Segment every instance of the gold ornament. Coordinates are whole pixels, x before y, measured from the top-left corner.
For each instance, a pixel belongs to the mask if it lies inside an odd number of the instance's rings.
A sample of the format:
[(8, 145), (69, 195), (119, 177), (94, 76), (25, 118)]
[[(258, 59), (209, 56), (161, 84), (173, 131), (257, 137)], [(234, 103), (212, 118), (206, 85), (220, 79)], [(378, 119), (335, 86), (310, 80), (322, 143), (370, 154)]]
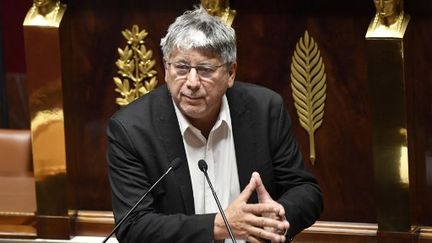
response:
[(211, 15), (220, 17), (223, 22), (228, 26), (231, 26), (236, 14), (235, 10), (230, 8), (229, 4), (229, 0), (201, 0), (201, 6)]
[(291, 81), (292, 93), (295, 105), (301, 126), (308, 132), (310, 147), (310, 159), (313, 166), (316, 158), (315, 150), (314, 137), (315, 131), (320, 127), (323, 121), (326, 95), (326, 79), (325, 68), (317, 45), (313, 39), (309, 35), (306, 30), (304, 36), (300, 39), (296, 46), (296, 50), (293, 55), (291, 67)]
[[(121, 97), (116, 98), (116, 103), (119, 105), (124, 106), (138, 98), (146, 94), (155, 88), (158, 82), (155, 76), (157, 72), (152, 69), (155, 64), (155, 60), (151, 59), (153, 54), (151, 50), (147, 50), (144, 44), (144, 40), (147, 36), (148, 32), (144, 30), (140, 31), (138, 25), (133, 25), (132, 30), (125, 29), (127, 30), (122, 31), (122, 35), (126, 38), (127, 44), (124, 49), (118, 48), (119, 58), (116, 62), (116, 66), (119, 68), (118, 73), (122, 78), (116, 77), (113, 78), (116, 86), (115, 92), (120, 93)], [(134, 86), (132, 88), (130, 83)]]

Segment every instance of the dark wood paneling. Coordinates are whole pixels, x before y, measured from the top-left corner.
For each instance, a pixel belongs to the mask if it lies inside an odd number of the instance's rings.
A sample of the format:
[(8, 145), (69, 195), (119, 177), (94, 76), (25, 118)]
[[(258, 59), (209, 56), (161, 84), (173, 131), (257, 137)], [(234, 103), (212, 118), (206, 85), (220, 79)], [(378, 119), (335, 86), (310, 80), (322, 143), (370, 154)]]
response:
[[(361, 16), (342, 15), (338, 16), (317, 14), (317, 9), (323, 4), (315, 0), (315, 7), (299, 2), (278, 2), (278, 8), (257, 1), (252, 4), (248, 2), (234, 2), (233, 7), (239, 12), (233, 24), (238, 33), (239, 61), (238, 79), (248, 82), (262, 84), (280, 92), (285, 99), (294, 121), (293, 127), (305, 155), (309, 154), (308, 138), (304, 130), (299, 125), (292, 101), (289, 75), (292, 55), (296, 44), (306, 29), (319, 45), (326, 66), (328, 91), (324, 122), (316, 134), (317, 160), (315, 167), (309, 166), (317, 176), (323, 189), (326, 208), (322, 218), (328, 220), (362, 222), (375, 222), (375, 214), (373, 188), (373, 170), (370, 151), (369, 112), (367, 94), (366, 59), (364, 49), (364, 35), (371, 16), (367, 11)], [(193, 4), (174, 10), (151, 5), (146, 8), (132, 10), (125, 7), (113, 8), (114, 3), (108, 4), (95, 10), (86, 3), (77, 4), (70, 2), (64, 25), (64, 37), (65, 50), (63, 58), (66, 64), (65, 77), (65, 92), (66, 130), (68, 146), (68, 169), (72, 179), (71, 186), (76, 194), (74, 203), (77, 209), (94, 210), (110, 210), (110, 193), (106, 175), (107, 171), (105, 156), (106, 143), (105, 136), (106, 121), (117, 108), (114, 102), (115, 96), (112, 78), (116, 73), (115, 61), (117, 57), (116, 48), (125, 46), (120, 31), (135, 24), (150, 31), (146, 41), (147, 46), (155, 51), (154, 57), (160, 63), (157, 67), (159, 80), (163, 80), (159, 41), (168, 26), (179, 13)], [(370, 4), (364, 3), (360, 9), (371, 10)]]
[[(430, 31), (430, 26), (432, 26), (432, 18), (424, 16), (417, 18), (412, 15), (407, 35), (407, 39), (405, 43), (406, 56), (407, 98), (408, 122), (409, 128), (408, 132), (409, 146), (411, 195), (412, 201), (412, 219), (414, 224), (421, 225), (432, 225), (432, 125), (432, 72), (431, 68), (432, 58), (432, 35)], [(429, 6), (430, 14), (432, 11), (432, 2), (428, 2)]]
[[(286, 5), (285, 8), (263, 10), (249, 9), (244, 10), (239, 6), (239, 12), (234, 22), (238, 35), (239, 49), (239, 64), (238, 79), (267, 86), (281, 93), (285, 99), (293, 119), (293, 129), (300, 143), (308, 165), (318, 178), (324, 193), (325, 209), (322, 220), (361, 222), (375, 222), (373, 167), (371, 149), (371, 141), (367, 87), (367, 68), (364, 38), (365, 31), (370, 20), (370, 16), (344, 16), (318, 15), (308, 12), (292, 13)], [(291, 59), (297, 42), (304, 34), (306, 29), (319, 46), (326, 67), (327, 79), (327, 96), (324, 121), (322, 126), (316, 133), (317, 162), (313, 168), (309, 161), (309, 143), (307, 133), (300, 127), (292, 99), (290, 83), (290, 71)]]
[[(65, 121), (67, 142), (68, 172), (70, 176), (70, 187), (72, 191), (72, 203), (76, 209), (95, 210), (111, 210), (110, 193), (107, 176), (106, 149), (106, 140), (105, 133), (107, 120), (119, 107), (114, 103), (117, 95), (114, 91), (115, 87), (112, 78), (117, 75), (117, 69), (114, 62), (118, 59), (117, 48), (123, 48), (126, 44), (124, 38), (121, 34), (122, 30), (131, 28), (134, 23), (150, 32), (145, 40), (146, 46), (154, 51), (154, 58), (159, 63), (156, 67), (160, 83), (163, 83), (163, 70), (159, 48), (160, 39), (165, 33), (168, 26), (181, 11), (173, 11), (159, 12), (148, 9), (143, 10), (104, 8), (95, 10), (83, 3), (77, 6), (71, 3), (64, 20), (62, 37), (63, 49), (62, 57), (64, 65)], [(92, 10), (85, 11), (86, 7)]]
[[(267, 1), (231, 0), (231, 6), (238, 11), (233, 25), (238, 35), (238, 80), (260, 84), (278, 91), (284, 98), (293, 120), (293, 129), (304, 153), (308, 166), (317, 177), (323, 190), (325, 210), (321, 220), (376, 223), (371, 139), (370, 108), (367, 80), (366, 45), (364, 36), (374, 13), (373, 1), (345, 1), (339, 0), (275, 1), (271, 4)], [(65, 110), (69, 183), (73, 208), (83, 210), (111, 210), (110, 191), (107, 177), (105, 128), (107, 120), (118, 108), (114, 101), (116, 96), (112, 79), (116, 72), (117, 48), (126, 45), (120, 31), (136, 24), (150, 32), (145, 44), (154, 51), (159, 82), (163, 83), (163, 72), (159, 42), (169, 24), (184, 10), (190, 8), (199, 1), (80, 1), (68, 1), (68, 9), (62, 25), (62, 54), (64, 83)], [(431, 90), (432, 70), (427, 66), (431, 63), (432, 54), (428, 44), (432, 43), (430, 31), (431, 21), (425, 11), (430, 8), (430, 0), (407, 1), (407, 11), (412, 11), (413, 16), (409, 28), (409, 39), (406, 43), (409, 114), (414, 114), (408, 122), (413, 136), (409, 135), (410, 149), (414, 149), (414, 154), (410, 153), (412, 182), (414, 222), (423, 225), (431, 225), (432, 213), (432, 182), (432, 128), (428, 124), (432, 123)], [(327, 98), (323, 125), (316, 133), (317, 164), (312, 168), (308, 158), (309, 148), (307, 133), (299, 126), (291, 95), (290, 76), (291, 58), (297, 42), (306, 29), (319, 45), (327, 73)]]
[(26, 74), (10, 73), (6, 75), (5, 79), (6, 83), (6, 98), (7, 106), (8, 128), (19, 129), (30, 129), (30, 118), (28, 106), (27, 78)]
[(5, 73), (18, 73), (22, 74), (25, 73), (26, 68), (24, 52), (23, 29), (22, 25), (24, 18), (31, 5), (33, 1), (29, 0), (23, 0), (19, 1), (11, 0), (2, 0), (0, 3), (0, 28), (3, 34), (3, 46), (4, 50), (3, 54), (0, 58), (4, 58), (5, 67)]
[[(7, 109), (6, 96), (5, 76), (4, 67), (4, 62), (3, 58), (0, 58), (0, 128), (6, 128), (8, 123)], [(4, 56), (3, 55), (3, 36), (1, 28), (0, 29), (0, 57)]]

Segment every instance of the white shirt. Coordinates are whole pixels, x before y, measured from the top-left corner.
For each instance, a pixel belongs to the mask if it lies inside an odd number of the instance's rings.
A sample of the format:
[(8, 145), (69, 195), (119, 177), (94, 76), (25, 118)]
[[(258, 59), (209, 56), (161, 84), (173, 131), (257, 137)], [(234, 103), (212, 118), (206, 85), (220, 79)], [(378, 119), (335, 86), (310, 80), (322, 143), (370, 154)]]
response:
[[(179, 124), (182, 136), (189, 168), (193, 192), (195, 212), (197, 214), (215, 213), (219, 212), (218, 208), (210, 188), (205, 178), (204, 173), (198, 168), (198, 160), (203, 159), (208, 163), (208, 175), (224, 210), (240, 193), (240, 189), (233, 137), (229, 106), (225, 94), (222, 99), (221, 109), (218, 118), (210, 132), (207, 140), (200, 131), (191, 124), (174, 103), (175, 110)], [(245, 241), (236, 241), (240, 243)]]

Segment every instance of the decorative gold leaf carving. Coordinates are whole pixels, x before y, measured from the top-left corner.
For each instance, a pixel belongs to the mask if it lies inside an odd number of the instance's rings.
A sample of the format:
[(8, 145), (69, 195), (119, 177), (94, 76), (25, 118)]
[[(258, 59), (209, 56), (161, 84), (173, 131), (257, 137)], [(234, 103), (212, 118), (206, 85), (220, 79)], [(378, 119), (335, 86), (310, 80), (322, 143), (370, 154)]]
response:
[(153, 54), (151, 50), (147, 50), (144, 44), (144, 40), (149, 33), (144, 30), (140, 31), (138, 25), (133, 25), (131, 30), (127, 29), (121, 32), (127, 41), (127, 45), (123, 49), (118, 48), (119, 59), (115, 63), (118, 69), (118, 73), (122, 77), (114, 77), (113, 79), (116, 86), (115, 92), (120, 93), (121, 97), (116, 98), (116, 103), (122, 106), (126, 105), (143, 95), (146, 94), (155, 88), (158, 82), (156, 78), (156, 72), (153, 68), (156, 61), (151, 59)]
[(314, 139), (314, 133), (321, 125), (323, 121), (326, 96), (326, 77), (324, 64), (317, 45), (313, 39), (309, 35), (307, 31), (305, 31), (304, 37), (301, 38), (297, 44), (292, 60), (291, 69), (291, 81), (292, 93), (295, 105), (301, 126), (308, 132), (310, 147), (310, 158), (313, 166), (316, 158)]

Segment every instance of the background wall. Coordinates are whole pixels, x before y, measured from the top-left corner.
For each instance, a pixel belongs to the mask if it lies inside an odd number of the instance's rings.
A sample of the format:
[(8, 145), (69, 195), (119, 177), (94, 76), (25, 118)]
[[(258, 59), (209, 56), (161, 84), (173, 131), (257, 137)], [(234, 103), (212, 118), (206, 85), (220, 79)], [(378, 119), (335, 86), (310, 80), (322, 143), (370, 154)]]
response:
[[(326, 66), (328, 91), (323, 125), (316, 134), (317, 159), (315, 167), (307, 165), (317, 176), (324, 191), (326, 208), (322, 220), (361, 222), (375, 222), (373, 183), (373, 164), (371, 158), (371, 141), (367, 87), (367, 77), (364, 34), (375, 10), (371, 1), (348, 6), (329, 5), (324, 1), (278, 1), (270, 6), (264, 1), (232, 1), (230, 6), (239, 11), (233, 25), (238, 34), (239, 58), (238, 80), (260, 84), (276, 90), (283, 95), (294, 120), (294, 130), (302, 146), (306, 158), (309, 153), (308, 136), (299, 125), (291, 96), (290, 75), (291, 58), (297, 42), (306, 29), (319, 45)], [(153, 50), (157, 63), (158, 78), (161, 84), (163, 80), (162, 60), (158, 41), (164, 35), (169, 24), (185, 9), (190, 9), (194, 2), (177, 0), (175, 4), (136, 2), (132, 1), (103, 3), (95, 1), (78, 3), (74, 0), (69, 5), (63, 28), (64, 32), (65, 93), (66, 111), (69, 172), (75, 180), (76, 209), (110, 209), (110, 194), (106, 176), (105, 145), (105, 124), (110, 115), (118, 109), (114, 102), (116, 96), (112, 79), (117, 70), (114, 63), (118, 57), (116, 49), (126, 45), (120, 31), (136, 24), (150, 32), (145, 44)], [(341, 11), (335, 11), (334, 7), (342, 7)]]
[[(371, 108), (368, 90), (366, 46), (365, 36), (369, 23), (375, 12), (373, 1), (313, 0), (266, 1), (262, 0), (231, 0), (231, 7), (238, 12), (233, 24), (238, 36), (238, 80), (264, 85), (279, 92), (284, 98), (293, 120), (293, 129), (305, 156), (307, 166), (317, 177), (323, 191), (325, 207), (321, 220), (347, 222), (376, 223), (376, 215), (372, 153)], [(119, 108), (115, 103), (116, 94), (112, 77), (117, 75), (116, 61), (118, 57), (117, 48), (123, 48), (126, 43), (120, 32), (134, 24), (147, 30), (149, 34), (145, 41), (147, 47), (153, 49), (159, 83), (163, 84), (163, 68), (159, 42), (171, 22), (186, 9), (191, 9), (198, 1), (174, 1), (92, 0), (65, 1), (68, 7), (61, 26), (62, 60), (64, 88), (67, 156), (71, 209), (111, 211), (111, 204), (105, 155), (106, 147), (105, 129), (107, 120)], [(405, 39), (406, 79), (410, 173), (411, 220), (413, 225), (432, 226), (432, 122), (432, 55), (430, 26), (432, 26), (432, 2), (428, 0), (405, 1), (405, 11), (412, 16)], [(317, 43), (321, 52), (327, 76), (327, 97), (323, 124), (315, 134), (317, 159), (313, 167), (309, 160), (309, 145), (307, 133), (300, 126), (291, 95), (290, 65), (295, 46), (306, 30)], [(25, 70), (22, 61), (22, 39), (16, 30), (22, 28), (18, 23), (12, 28), (10, 22), (21, 23), (32, 2), (6, 0), (1, 7), (6, 74), (17, 72), (25, 81)], [(18, 92), (9, 84), (6, 90), (15, 94), (14, 98), (8, 100), (11, 126), (28, 127), (28, 111), (22, 105), (23, 99), (17, 99), (16, 93), (25, 92), (23, 86)], [(16, 46), (11, 45), (8, 39), (13, 39)]]
[(2, 66), (0, 69), (4, 71), (0, 73), (0, 87), (3, 85), (5, 89), (1, 92), (2, 98), (0, 102), (7, 105), (0, 114), (1, 118), (0, 126), (5, 127), (22, 129), (29, 128), (29, 117), (27, 105), (27, 96), (25, 68), (25, 62), (22, 23), (27, 12), (32, 3), (32, 0), (13, 1), (15, 0), (2, 0), (0, 3), (0, 44), (1, 51), (0, 56)]

